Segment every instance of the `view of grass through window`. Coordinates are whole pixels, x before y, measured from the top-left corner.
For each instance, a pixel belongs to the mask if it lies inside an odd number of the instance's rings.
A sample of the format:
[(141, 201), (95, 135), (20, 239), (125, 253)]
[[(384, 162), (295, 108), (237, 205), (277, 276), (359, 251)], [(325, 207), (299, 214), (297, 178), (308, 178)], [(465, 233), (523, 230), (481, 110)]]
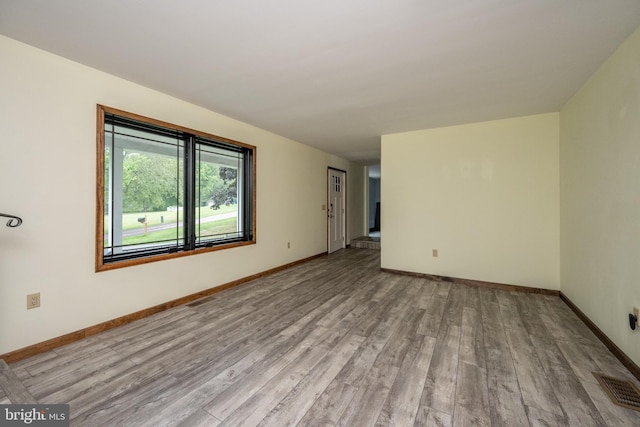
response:
[[(123, 234), (123, 245), (141, 244), (174, 239), (176, 235), (176, 226), (178, 230), (178, 235), (182, 235), (182, 209), (178, 212), (164, 211), (140, 212), (123, 214), (123, 222), (122, 226)], [(208, 206), (199, 208), (200, 230), (202, 234), (212, 235), (234, 233), (237, 228), (237, 205), (227, 205), (215, 210)], [(105, 236), (108, 236), (108, 216), (105, 216)], [(144, 223), (138, 220), (146, 217), (146, 233)], [(105, 247), (107, 243), (105, 238)]]
[[(184, 190), (181, 181), (184, 171), (183, 160), (175, 155), (176, 151), (181, 154), (182, 144), (153, 134), (154, 140), (149, 139), (150, 135), (138, 136), (129, 129), (128, 148), (122, 151), (122, 181), (121, 198), (122, 202), (121, 247), (177, 241), (183, 238), (183, 220)], [(216, 164), (215, 160), (228, 162), (227, 155), (221, 150), (206, 146), (197, 148), (196, 153), (200, 157), (195, 170), (196, 184), (196, 202), (198, 206), (195, 210), (196, 232), (197, 238), (235, 233), (239, 227), (237, 222), (238, 210), (237, 169)], [(111, 223), (108, 213), (104, 219), (105, 247), (109, 246), (109, 227)], [(105, 162), (110, 162), (110, 150), (106, 149)], [(109, 196), (108, 189), (105, 196), (108, 204)], [(208, 163), (202, 159), (209, 159)]]
[(104, 133), (98, 141), (100, 151), (103, 155), (99, 162), (104, 193), (99, 204), (99, 227), (102, 231), (98, 239), (101, 252), (98, 268), (105, 263), (112, 263), (226, 245), (253, 242), (254, 215), (253, 210), (253, 176), (255, 165), (253, 161), (254, 147), (237, 142), (158, 122), (148, 122), (139, 117), (107, 113), (104, 117)]

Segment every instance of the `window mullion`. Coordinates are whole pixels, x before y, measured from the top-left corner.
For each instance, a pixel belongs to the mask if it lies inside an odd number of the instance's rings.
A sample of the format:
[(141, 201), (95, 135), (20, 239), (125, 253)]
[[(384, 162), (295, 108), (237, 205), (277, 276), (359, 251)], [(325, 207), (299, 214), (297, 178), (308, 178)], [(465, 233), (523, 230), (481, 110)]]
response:
[[(245, 197), (252, 197), (254, 189), (253, 188), (253, 177), (252, 173), (253, 169), (253, 162), (252, 153), (247, 152), (243, 157), (243, 170), (245, 173), (242, 184), (243, 184), (242, 192)], [(253, 239), (253, 217), (252, 210), (254, 209), (253, 204), (253, 200), (245, 200), (242, 206), (243, 213), (242, 216), (244, 229), (243, 231), (245, 235), (251, 239)]]
[(186, 135), (185, 142), (185, 159), (184, 170), (185, 198), (183, 210), (183, 214), (185, 250), (191, 250), (195, 248), (196, 238), (195, 210), (196, 190), (196, 181), (195, 177), (196, 161), (196, 148), (195, 137), (192, 135)]

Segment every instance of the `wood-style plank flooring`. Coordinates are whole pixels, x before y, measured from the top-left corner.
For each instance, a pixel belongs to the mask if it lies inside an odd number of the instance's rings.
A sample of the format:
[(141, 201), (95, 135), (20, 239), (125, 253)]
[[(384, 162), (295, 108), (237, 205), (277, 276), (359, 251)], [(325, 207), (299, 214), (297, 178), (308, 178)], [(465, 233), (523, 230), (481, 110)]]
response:
[(72, 425), (83, 426), (459, 426), (640, 426), (640, 413), (611, 404), (591, 373), (595, 371), (633, 380), (632, 376), (558, 297), (484, 289), (380, 272), (379, 250), (351, 249), (339, 252), (92, 337), (10, 365), (39, 403), (70, 403)]

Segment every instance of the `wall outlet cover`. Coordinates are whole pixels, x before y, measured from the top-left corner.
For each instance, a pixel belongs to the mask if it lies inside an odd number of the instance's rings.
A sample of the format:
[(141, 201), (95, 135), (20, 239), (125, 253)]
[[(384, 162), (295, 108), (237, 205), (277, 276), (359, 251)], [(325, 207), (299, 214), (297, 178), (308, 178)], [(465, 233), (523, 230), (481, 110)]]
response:
[(35, 308), (40, 307), (40, 293), (33, 293), (35, 294), (31, 294), (27, 295), (27, 309), (31, 309)]

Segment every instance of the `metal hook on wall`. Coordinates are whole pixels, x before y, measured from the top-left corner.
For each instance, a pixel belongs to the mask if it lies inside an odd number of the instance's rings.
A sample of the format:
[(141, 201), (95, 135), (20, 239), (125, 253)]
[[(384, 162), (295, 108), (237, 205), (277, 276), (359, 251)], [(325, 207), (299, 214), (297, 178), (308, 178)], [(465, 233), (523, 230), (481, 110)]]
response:
[(0, 212), (0, 216), (9, 218), (9, 220), (6, 224), (8, 228), (9, 227), (14, 228), (19, 226), (22, 224), (22, 220), (20, 217), (12, 215), (1, 213)]

